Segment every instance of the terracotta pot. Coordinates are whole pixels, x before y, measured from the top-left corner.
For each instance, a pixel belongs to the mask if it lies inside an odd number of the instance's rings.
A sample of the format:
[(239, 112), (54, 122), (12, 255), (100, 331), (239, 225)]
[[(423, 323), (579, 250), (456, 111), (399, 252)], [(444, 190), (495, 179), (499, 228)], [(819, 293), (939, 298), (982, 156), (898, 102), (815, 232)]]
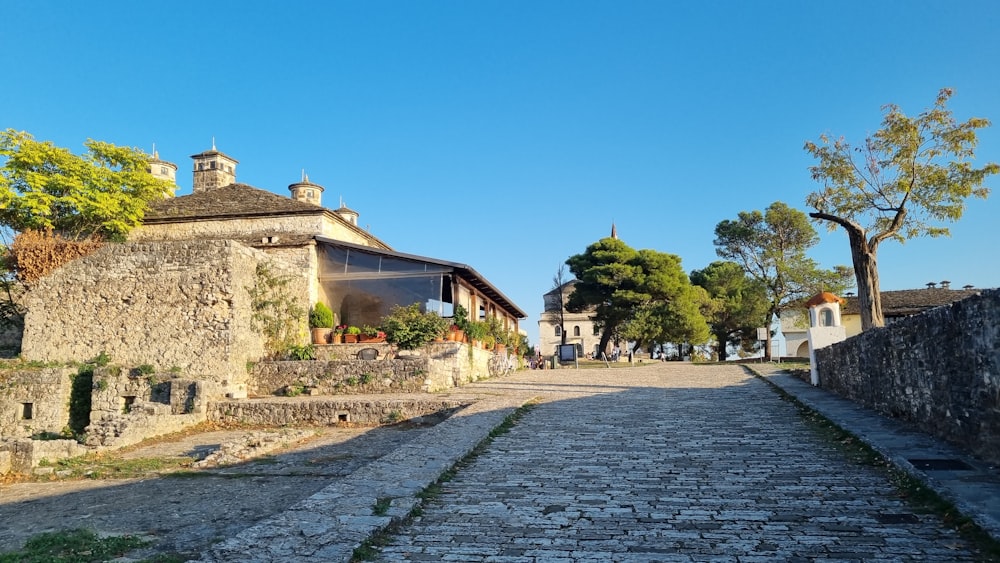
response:
[(344, 334), (343, 337), (344, 339), (344, 343), (357, 343), (358, 341), (359, 335), (353, 334)]
[(317, 345), (324, 345), (328, 343), (330, 336), (333, 330), (329, 328), (312, 328), (311, 330), (312, 344)]
[(385, 337), (369, 336), (363, 334), (359, 336), (359, 342), (369, 342), (376, 343), (385, 341)]
[(448, 340), (456, 342), (465, 342), (465, 335), (464, 331), (460, 330), (456, 330), (448, 332)]

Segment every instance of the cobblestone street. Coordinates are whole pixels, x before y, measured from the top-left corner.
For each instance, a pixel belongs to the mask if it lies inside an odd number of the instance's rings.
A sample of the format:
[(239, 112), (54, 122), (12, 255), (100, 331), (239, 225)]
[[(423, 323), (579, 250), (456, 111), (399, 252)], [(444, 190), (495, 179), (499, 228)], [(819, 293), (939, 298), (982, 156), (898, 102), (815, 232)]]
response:
[(885, 475), (874, 469), (849, 463), (833, 445), (815, 435), (767, 383), (747, 374), (739, 366), (695, 366), (671, 363), (629, 369), (540, 371), (517, 377), (524, 387), (534, 387), (545, 400), (452, 479), (413, 522), (399, 531), (379, 556), (385, 561), (861, 561), (976, 561), (956, 533), (947, 529), (934, 517), (915, 513), (895, 493)]

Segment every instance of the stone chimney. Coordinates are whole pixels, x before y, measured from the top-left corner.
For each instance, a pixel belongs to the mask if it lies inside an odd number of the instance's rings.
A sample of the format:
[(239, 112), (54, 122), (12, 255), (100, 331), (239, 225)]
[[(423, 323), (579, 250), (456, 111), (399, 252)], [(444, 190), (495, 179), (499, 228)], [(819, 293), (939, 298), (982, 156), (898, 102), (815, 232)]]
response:
[(194, 161), (193, 183), (192, 194), (236, 183), (235, 168), (239, 162), (217, 150), (213, 139), (212, 149), (195, 155), (190, 156)]
[(947, 280), (939, 282), (942, 289), (950, 289), (950, 281)]

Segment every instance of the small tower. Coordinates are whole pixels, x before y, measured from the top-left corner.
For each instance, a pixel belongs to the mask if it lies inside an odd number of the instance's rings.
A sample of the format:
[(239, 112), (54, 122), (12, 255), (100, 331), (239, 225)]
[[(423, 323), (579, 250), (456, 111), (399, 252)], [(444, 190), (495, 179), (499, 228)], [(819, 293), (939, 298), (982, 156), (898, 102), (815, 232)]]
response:
[(357, 226), (358, 222), (359, 213), (346, 207), (342, 199), (339, 208), (333, 211), (340, 217), (353, 225)]
[(192, 194), (232, 184), (236, 182), (235, 168), (239, 162), (217, 150), (213, 139), (212, 150), (190, 156), (194, 161), (193, 183)]
[(152, 158), (147, 169), (155, 178), (168, 181), (176, 185), (176, 173), (178, 169), (177, 165), (173, 163), (159, 159), (158, 153), (154, 144)]
[(292, 199), (309, 203), (314, 205), (321, 206), (321, 195), (324, 190), (322, 186), (310, 182), (307, 176), (303, 169), (302, 175), (302, 179), (299, 183), (295, 183), (288, 186)]
[(846, 332), (841, 323), (841, 317), (840, 306), (845, 300), (828, 292), (823, 292), (808, 300), (805, 304), (809, 311), (810, 327), (807, 332), (809, 349), (811, 383), (816, 386), (820, 383), (815, 354), (815, 350), (845, 340)]

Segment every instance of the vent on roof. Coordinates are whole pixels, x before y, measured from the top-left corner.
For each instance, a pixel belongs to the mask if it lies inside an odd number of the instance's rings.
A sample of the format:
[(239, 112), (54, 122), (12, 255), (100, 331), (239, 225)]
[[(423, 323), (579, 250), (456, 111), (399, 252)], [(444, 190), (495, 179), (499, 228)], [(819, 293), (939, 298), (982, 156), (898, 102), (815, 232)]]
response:
[(974, 288), (974, 286), (970, 284), (966, 284), (968, 285), (963, 286), (963, 289), (968, 290), (970, 290)]
[(950, 281), (946, 280), (942, 281), (940, 283), (941, 288), (945, 289), (949, 289), (950, 287)]
[(936, 286), (936, 282), (929, 282), (925, 285), (928, 289), (935, 288)]

